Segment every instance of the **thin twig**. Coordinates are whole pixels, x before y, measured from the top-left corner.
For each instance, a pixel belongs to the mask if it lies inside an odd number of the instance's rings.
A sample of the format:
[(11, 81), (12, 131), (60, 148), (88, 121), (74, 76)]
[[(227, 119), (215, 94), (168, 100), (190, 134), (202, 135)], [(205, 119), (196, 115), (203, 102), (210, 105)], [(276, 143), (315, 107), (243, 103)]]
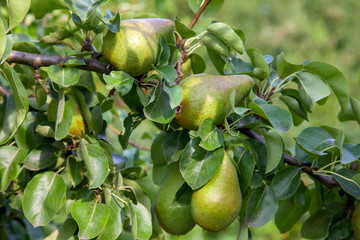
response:
[[(140, 145), (133, 141), (129, 139), (128, 142), (128, 143), (136, 148), (147, 151), (151, 151), (151, 149), (147, 147), (143, 146)], [(108, 128), (116, 134), (118, 135), (122, 135), (122, 133), (112, 125), (108, 125)]]
[(196, 23), (203, 12), (211, 1), (212, 0), (205, 0), (196, 13), (188, 26), (189, 28), (193, 28), (193, 27)]
[[(315, 179), (319, 181), (325, 186), (330, 189), (334, 188), (334, 187), (339, 185), (337, 181), (333, 178), (329, 176), (319, 175), (315, 174), (312, 169), (310, 164), (306, 162), (302, 163), (299, 163), (296, 158), (290, 155), (285, 153), (284, 156), (284, 162), (288, 164), (293, 166), (300, 167), (302, 171), (313, 177)], [(242, 129), (241, 132), (248, 136), (248, 137), (256, 139), (260, 142), (264, 144), (265, 144), (265, 140), (255, 130), (251, 129)]]

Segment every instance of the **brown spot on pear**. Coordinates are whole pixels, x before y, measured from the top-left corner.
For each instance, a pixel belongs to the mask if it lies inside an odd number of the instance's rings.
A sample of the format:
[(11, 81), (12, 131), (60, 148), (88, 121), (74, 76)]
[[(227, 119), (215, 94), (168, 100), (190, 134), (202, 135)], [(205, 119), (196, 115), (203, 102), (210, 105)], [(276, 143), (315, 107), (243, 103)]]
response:
[(238, 104), (242, 99), (248, 95), (254, 83), (253, 79), (249, 76), (245, 75), (234, 75), (218, 76), (207, 74), (195, 74), (183, 80), (180, 84), (183, 91), (183, 99), (181, 104), (182, 108), (180, 112), (175, 117), (176, 122), (183, 127), (192, 130), (197, 130), (205, 118), (211, 118), (214, 122), (216, 126), (224, 122), (226, 116), (231, 109), (230, 96), (233, 90), (235, 89), (235, 104)]
[(170, 19), (152, 18), (146, 18), (142, 19), (133, 19), (120, 21), (120, 31), (117, 33), (108, 32), (103, 40), (102, 50), (102, 54), (105, 59), (114, 66), (116, 70), (124, 71), (133, 76), (137, 76), (142, 75), (151, 70), (152, 65), (156, 63), (158, 58), (160, 47), (159, 43), (161, 35), (167, 38), (169, 38), (174, 29), (174, 24)]

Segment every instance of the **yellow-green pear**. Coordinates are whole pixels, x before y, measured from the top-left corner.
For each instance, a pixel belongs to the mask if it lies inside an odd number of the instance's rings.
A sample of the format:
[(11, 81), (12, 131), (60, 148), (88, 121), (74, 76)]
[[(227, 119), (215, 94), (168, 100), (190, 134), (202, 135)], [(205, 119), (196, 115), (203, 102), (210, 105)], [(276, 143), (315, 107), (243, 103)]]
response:
[(167, 232), (174, 235), (181, 235), (185, 234), (191, 230), (195, 225), (195, 223), (191, 215), (191, 190), (188, 188), (186, 192), (182, 192), (183, 188), (182, 188), (185, 182), (179, 170), (175, 169), (170, 174), (165, 181), (161, 186), (157, 194), (155, 206), (156, 215), (159, 222), (162, 228)]
[(123, 71), (133, 76), (137, 76), (142, 75), (151, 70), (152, 66), (156, 64), (158, 58), (160, 47), (159, 43), (161, 35), (167, 38), (170, 37), (174, 29), (174, 24), (170, 19), (152, 18), (146, 18), (142, 19), (133, 19), (120, 21), (120, 31), (117, 33), (113, 33), (109, 31), (103, 39), (102, 52), (103, 57), (118, 70)]
[(212, 179), (201, 188), (193, 192), (191, 204), (191, 210), (192, 216), (195, 222), (204, 229), (208, 231), (215, 232), (221, 231), (231, 224), (236, 218), (240, 212), (242, 201), (242, 197), (238, 180), (237, 172), (226, 151), (221, 166)]
[(78, 99), (75, 94), (71, 91), (67, 91), (67, 93), (66, 95), (69, 99), (71, 103), (72, 107), (72, 113), (73, 111), (72, 119), (70, 127), (69, 135), (76, 137), (80, 136), (82, 131), (86, 132), (86, 122), (84, 116), (82, 112), (80, 103)]
[(216, 126), (224, 122), (225, 118), (231, 109), (230, 96), (233, 90), (235, 89), (235, 104), (238, 104), (244, 97), (248, 95), (254, 83), (253, 79), (249, 76), (245, 75), (233, 75), (219, 76), (207, 74), (195, 74), (183, 80), (180, 84), (183, 91), (183, 99), (181, 103), (181, 107), (179, 113), (176, 114), (175, 119), (179, 125), (187, 129), (196, 130), (206, 118), (211, 118)]
[(356, 240), (360, 240), (360, 204), (358, 203), (355, 208), (355, 209), (352, 214), (351, 220), (353, 229), (353, 234)]

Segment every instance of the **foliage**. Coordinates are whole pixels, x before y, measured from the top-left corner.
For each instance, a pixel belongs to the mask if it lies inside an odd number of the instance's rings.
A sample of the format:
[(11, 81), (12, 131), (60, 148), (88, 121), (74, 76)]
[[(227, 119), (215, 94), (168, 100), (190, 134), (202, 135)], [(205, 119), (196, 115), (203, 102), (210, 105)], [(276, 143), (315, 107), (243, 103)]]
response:
[[(324, 125), (319, 127), (311, 126), (302, 130), (295, 138), (296, 144), (294, 154), (287, 150), (283, 139), (290, 130), (309, 120), (315, 105), (323, 105), (333, 92), (340, 109), (339, 120), (360, 122), (360, 101), (351, 95), (345, 75), (333, 65), (320, 61), (308, 61), (298, 64), (291, 63), (282, 52), (276, 56), (262, 54), (258, 49), (248, 47), (244, 34), (235, 23), (214, 22), (202, 29), (192, 28), (199, 20), (196, 14), (188, 27), (179, 17), (174, 17), (176, 43), (161, 36), (157, 61), (145, 75), (131, 76), (126, 72), (114, 70), (97, 52), (102, 46), (102, 39), (108, 31), (119, 32), (123, 19), (158, 17), (151, 13), (116, 12), (106, 9), (106, 0), (82, 1), (78, 0), (50, 1), (46, 5), (39, 0), (9, 0), (1, 7), (0, 37), (0, 210), (1, 238), (90, 239), (162, 239), (164, 235), (155, 214), (154, 205), (158, 189), (173, 170), (180, 173), (185, 182), (179, 189), (174, 200), (180, 204), (189, 203), (189, 194), (203, 187), (218, 172), (226, 152), (237, 170), (242, 198), (241, 212), (237, 218), (241, 239), (251, 238), (251, 231), (264, 225), (273, 219), (280, 232), (284, 233), (301, 223), (301, 237), (313, 239), (351, 239), (353, 231), (350, 219), (356, 202), (360, 197), (360, 182), (357, 166), (360, 155), (360, 143), (349, 143), (343, 130)], [(251, 76), (255, 83), (250, 93), (240, 102), (236, 101), (235, 91), (223, 97), (231, 108), (222, 124), (216, 126), (211, 118), (205, 119), (197, 130), (188, 130), (178, 125), (174, 119), (181, 109), (183, 97), (181, 81), (186, 61), (190, 62), (189, 74), (201, 74), (214, 66), (219, 76), (245, 74)], [(214, 16), (225, 2), (221, 0), (204, 1), (208, 6), (201, 8), (202, 1), (188, 0), (191, 9), (195, 12), (200, 8), (207, 17)], [(142, 145), (131, 138), (140, 128), (143, 135), (134, 139), (148, 142)], [(70, 130), (74, 123), (82, 134), (76, 134)], [(25, 27), (23, 21), (27, 24), (28, 32), (20, 33)]]

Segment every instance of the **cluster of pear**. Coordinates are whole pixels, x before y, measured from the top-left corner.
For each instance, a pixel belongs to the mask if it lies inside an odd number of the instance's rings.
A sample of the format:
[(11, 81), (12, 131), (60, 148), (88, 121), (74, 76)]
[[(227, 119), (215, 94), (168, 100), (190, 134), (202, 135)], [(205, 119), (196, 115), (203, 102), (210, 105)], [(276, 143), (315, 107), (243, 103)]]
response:
[[(206, 230), (214, 232), (221, 231), (231, 224), (239, 214), (241, 208), (242, 198), (236, 169), (225, 151), (221, 166), (211, 180), (199, 189), (194, 191), (189, 188), (178, 168), (169, 175), (158, 191), (155, 207), (157, 219), (164, 230), (171, 234), (178, 235), (185, 234), (197, 224)], [(182, 127), (191, 130), (197, 130), (203, 121), (208, 118), (212, 119), (215, 125), (222, 124), (231, 109), (230, 95), (235, 89), (235, 104), (239, 103), (244, 97), (248, 95), (254, 83), (251, 77), (244, 75), (217, 76), (208, 74), (195, 74), (188, 77), (181, 82), (183, 93), (183, 98), (180, 109), (175, 117), (176, 123)], [(103, 41), (102, 53), (104, 58), (114, 66), (116, 70), (124, 71), (133, 76), (139, 76), (148, 72), (158, 59), (160, 35), (169, 37), (175, 28), (172, 20), (150, 18), (148, 19), (134, 19), (121, 21), (119, 33), (108, 32)]]
[(239, 214), (242, 202), (242, 197), (238, 180), (237, 172), (229, 157), (225, 152), (222, 164), (219, 169), (209, 182), (199, 189), (194, 191), (187, 192), (179, 197), (178, 194), (186, 184), (179, 170), (175, 169), (167, 178), (161, 187), (158, 193), (155, 205), (156, 215), (159, 222), (163, 229), (167, 232), (174, 235), (182, 235), (188, 232), (197, 224), (207, 231), (216, 232), (223, 230), (233, 222)]

